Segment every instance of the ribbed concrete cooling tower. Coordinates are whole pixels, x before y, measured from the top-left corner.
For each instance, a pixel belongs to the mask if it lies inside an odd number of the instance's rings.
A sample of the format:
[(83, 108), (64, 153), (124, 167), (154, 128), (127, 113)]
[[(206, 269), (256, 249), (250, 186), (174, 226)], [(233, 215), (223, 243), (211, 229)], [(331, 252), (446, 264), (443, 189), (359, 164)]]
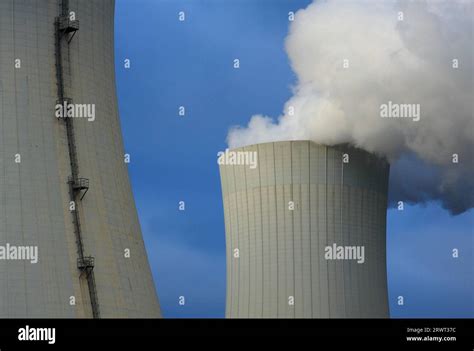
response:
[[(260, 144), (231, 150), (219, 161), (224, 206), (227, 253), (227, 293), (226, 316), (230, 318), (341, 318), (388, 317), (386, 265), (386, 223), (387, 193), (389, 166), (387, 162), (361, 150), (345, 146), (329, 147), (306, 141), (293, 141)], [(249, 153), (256, 153), (256, 165), (248, 161), (253, 159)]]
[[(80, 0), (72, 1), (50, 0), (0, 0), (0, 318), (19, 317), (160, 317), (160, 310), (144, 245), (129, 181), (117, 110), (114, 65), (114, 2), (109, 0)], [(37, 264), (33, 257), (37, 247)], [(64, 114), (59, 106), (67, 106)]]

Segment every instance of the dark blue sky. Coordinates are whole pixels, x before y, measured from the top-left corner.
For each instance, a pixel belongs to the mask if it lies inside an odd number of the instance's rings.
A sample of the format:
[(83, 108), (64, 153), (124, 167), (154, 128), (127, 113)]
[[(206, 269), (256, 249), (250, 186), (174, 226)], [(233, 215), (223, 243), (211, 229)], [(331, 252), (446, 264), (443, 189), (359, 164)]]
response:
[[(277, 117), (290, 95), (295, 79), (284, 50), (284, 42), (288, 29), (287, 13), (309, 5), (310, 0), (117, 0), (116, 5), (116, 67), (119, 104), (126, 151), (131, 154), (130, 174), (142, 228), (163, 312), (165, 317), (223, 317), (225, 305), (225, 238), (219, 174), (216, 159), (217, 152), (226, 148), (225, 140), (229, 126), (246, 124), (251, 115), (258, 113)], [(436, 204), (425, 206), (411, 206), (402, 211), (390, 210), (388, 216), (387, 251), (391, 317), (474, 317), (473, 258), (473, 240), (474, 210), (453, 218)], [(396, 299), (400, 294), (405, 297), (405, 306), (397, 306)], [(454, 260), (451, 255), (452, 248), (460, 249), (460, 257)], [(180, 10), (186, 12), (186, 22), (177, 21)], [(178, 116), (178, 106), (186, 106), (186, 116)], [(178, 201), (186, 201), (186, 211), (178, 211)], [(241, 69), (233, 69), (234, 58), (240, 59)], [(124, 69), (123, 60), (131, 59), (131, 69)], [(178, 303), (179, 296), (185, 296), (186, 304), (182, 307)]]

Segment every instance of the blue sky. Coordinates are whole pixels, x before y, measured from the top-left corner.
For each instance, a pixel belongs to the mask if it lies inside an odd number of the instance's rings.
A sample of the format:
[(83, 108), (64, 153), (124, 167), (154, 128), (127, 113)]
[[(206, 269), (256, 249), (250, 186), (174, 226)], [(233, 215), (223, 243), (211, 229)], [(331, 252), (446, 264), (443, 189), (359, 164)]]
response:
[[(291, 86), (296, 82), (283, 46), (288, 29), (287, 13), (307, 6), (311, 1), (295, 0), (116, 0), (116, 65), (118, 98), (126, 151), (131, 154), (130, 173), (143, 233), (164, 317), (223, 317), (225, 305), (225, 238), (219, 174), (215, 154), (226, 147), (225, 140), (229, 126), (246, 124), (251, 115), (259, 113), (277, 117), (291, 94)], [(454, 218), (436, 204), (424, 206), (407, 206), (404, 211), (388, 210), (387, 256), (391, 317), (474, 317), (473, 258), (473, 209)], [(460, 257), (454, 260), (451, 255), (452, 248), (460, 248)], [(397, 306), (396, 299), (400, 294), (405, 297), (405, 306)], [(186, 12), (186, 22), (177, 21), (180, 10)], [(178, 116), (178, 106), (186, 106), (186, 116)], [(186, 211), (178, 211), (178, 201), (186, 201)], [(232, 67), (234, 58), (240, 59), (241, 68), (237, 70)], [(186, 296), (186, 305), (178, 305), (178, 296)], [(131, 69), (124, 69), (124, 59), (131, 59)]]

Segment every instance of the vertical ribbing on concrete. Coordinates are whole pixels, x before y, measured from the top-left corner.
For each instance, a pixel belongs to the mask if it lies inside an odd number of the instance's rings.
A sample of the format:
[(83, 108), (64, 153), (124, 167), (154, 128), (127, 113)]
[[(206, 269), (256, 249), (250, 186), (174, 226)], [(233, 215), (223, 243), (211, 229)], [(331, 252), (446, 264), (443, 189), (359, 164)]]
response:
[[(389, 165), (386, 161), (362, 150), (343, 145), (332, 147), (305, 141), (291, 141), (260, 144), (229, 150), (233, 152), (257, 152), (259, 165), (254, 170), (248, 165), (220, 164), (227, 248), (227, 299), (226, 317), (231, 318), (265, 317), (280, 318), (325, 318), (388, 317), (385, 246), (387, 193)], [(363, 246), (365, 250), (365, 262), (361, 265), (354, 260), (325, 260), (325, 247), (334, 245), (346, 246)], [(235, 248), (239, 248), (240, 260), (229, 256)], [(349, 154), (349, 163), (343, 164), (342, 159), (344, 153)], [(295, 208), (292, 212), (288, 207), (288, 201), (294, 201)], [(294, 297), (294, 306), (287, 303), (290, 296)], [(277, 256), (274, 263), (272, 252), (276, 249)], [(248, 202), (256, 195), (258, 202)], [(239, 268), (243, 263), (245, 259), (246, 270)], [(254, 289), (254, 281), (262, 290)]]
[[(22, 261), (5, 261), (0, 266), (0, 318), (58, 318), (91, 317), (89, 291), (77, 268), (78, 250), (71, 216), (68, 177), (79, 172), (72, 171), (68, 146), (68, 134), (64, 123), (55, 119), (55, 106), (58, 99), (56, 70), (54, 21), (60, 13), (68, 14), (61, 0), (24, 1), (0, 0), (0, 240), (0, 244), (38, 246), (39, 262), (33, 265)], [(68, 0), (69, 8), (80, 22), (80, 29), (63, 54), (70, 57), (63, 60), (65, 93), (75, 103), (96, 105), (96, 119), (92, 122), (84, 118), (74, 118), (73, 134), (77, 151), (77, 161), (82, 175), (90, 180), (90, 190), (82, 201), (76, 203), (85, 253), (95, 258), (94, 274), (96, 278), (97, 293), (100, 298), (100, 316), (104, 318), (159, 317), (161, 313), (142, 236), (124, 157), (124, 150), (116, 101), (114, 55), (114, 0)], [(21, 59), (21, 68), (14, 68), (15, 59)], [(21, 163), (15, 163), (15, 154), (21, 154)], [(129, 259), (123, 254), (126, 249), (131, 250)], [(75, 297), (75, 304), (70, 303), (71, 297)]]

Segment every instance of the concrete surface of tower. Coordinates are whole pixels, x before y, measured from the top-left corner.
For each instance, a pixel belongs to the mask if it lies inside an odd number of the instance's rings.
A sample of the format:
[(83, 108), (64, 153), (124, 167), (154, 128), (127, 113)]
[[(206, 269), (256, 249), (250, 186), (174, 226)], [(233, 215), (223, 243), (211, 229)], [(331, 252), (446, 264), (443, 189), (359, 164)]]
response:
[[(220, 166), (221, 181), (224, 207), (227, 257), (227, 287), (226, 316), (230, 318), (356, 318), (389, 317), (386, 269), (386, 218), (389, 165), (386, 161), (364, 151), (347, 146), (330, 147), (307, 141), (289, 141), (253, 145), (229, 151)], [(255, 159), (244, 153), (256, 153), (257, 168), (244, 162)]]
[[(0, 0), (0, 317), (54, 317), (160, 317), (160, 309), (143, 241), (129, 180), (117, 109), (114, 64), (114, 0)], [(72, 114), (57, 114), (56, 106), (67, 104)], [(37, 251), (37, 264), (30, 259), (35, 247)]]

